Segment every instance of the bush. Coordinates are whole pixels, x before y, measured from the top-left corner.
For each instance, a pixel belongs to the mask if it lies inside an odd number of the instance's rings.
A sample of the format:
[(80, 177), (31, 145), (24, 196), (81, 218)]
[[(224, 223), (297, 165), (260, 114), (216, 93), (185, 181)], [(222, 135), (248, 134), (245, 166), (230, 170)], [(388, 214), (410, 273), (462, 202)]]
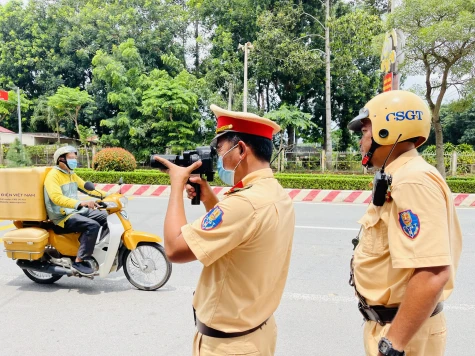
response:
[(133, 172), (136, 167), (136, 161), (133, 155), (129, 152), (124, 149), (120, 148), (105, 148), (100, 151), (94, 156), (93, 161), (93, 168), (97, 171), (105, 171), (128, 172)]

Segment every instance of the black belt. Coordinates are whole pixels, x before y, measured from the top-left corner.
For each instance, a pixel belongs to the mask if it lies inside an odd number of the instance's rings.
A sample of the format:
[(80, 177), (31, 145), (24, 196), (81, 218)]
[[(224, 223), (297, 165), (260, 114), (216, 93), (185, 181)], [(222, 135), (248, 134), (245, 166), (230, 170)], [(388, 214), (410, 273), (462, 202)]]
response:
[(265, 324), (270, 319), (268, 318), (263, 322), (256, 327), (245, 331), (228, 333), (209, 327), (203, 323), (196, 317), (196, 313), (194, 308), (193, 308), (195, 324), (199, 332), (204, 335), (211, 337), (218, 338), (233, 338), (242, 336), (247, 335), (255, 331), (260, 328)]
[[(385, 325), (387, 323), (391, 323), (396, 315), (398, 311), (398, 307), (391, 308), (387, 308), (383, 306), (364, 306), (360, 301), (358, 304), (358, 308), (361, 313), (366, 321), (375, 321), (381, 325)], [(439, 302), (430, 317), (432, 317), (442, 312), (443, 308), (443, 303)]]

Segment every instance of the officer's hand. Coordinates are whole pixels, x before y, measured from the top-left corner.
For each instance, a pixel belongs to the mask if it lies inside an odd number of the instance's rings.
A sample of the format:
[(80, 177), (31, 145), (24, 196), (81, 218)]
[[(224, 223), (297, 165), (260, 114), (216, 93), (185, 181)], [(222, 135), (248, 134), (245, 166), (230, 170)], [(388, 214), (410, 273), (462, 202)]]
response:
[(80, 206), (84, 207), (88, 207), (90, 209), (94, 209), (96, 208), (96, 204), (95, 201), (87, 201), (85, 202), (81, 202)]
[(194, 163), (188, 167), (182, 167), (178, 166), (163, 158), (155, 156), (155, 160), (163, 164), (167, 169), (166, 173), (168, 173), (170, 178), (170, 182), (172, 186), (180, 186), (182, 190), (190, 176), (192, 171), (193, 171), (200, 167), (202, 164), (201, 160)]
[[(198, 176), (194, 176), (189, 178), (189, 181), (200, 185), (200, 200), (204, 203), (205, 203), (211, 200), (215, 201), (217, 198), (207, 181)], [(196, 195), (195, 188), (189, 184), (186, 184), (185, 187), (186, 192), (189, 199), (193, 199)]]

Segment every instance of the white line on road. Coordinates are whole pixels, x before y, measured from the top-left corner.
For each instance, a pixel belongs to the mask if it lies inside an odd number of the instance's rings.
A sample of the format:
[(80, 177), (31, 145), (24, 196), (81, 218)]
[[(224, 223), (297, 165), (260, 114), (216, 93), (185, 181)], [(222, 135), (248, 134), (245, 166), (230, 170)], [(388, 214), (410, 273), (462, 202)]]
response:
[[(297, 293), (287, 292), (283, 294), (283, 300), (304, 301), (320, 303), (356, 303), (357, 301), (355, 297), (351, 296), (342, 296), (331, 294), (325, 295), (315, 294)], [(444, 309), (462, 311), (475, 311), (475, 305), (471, 304), (450, 304), (446, 302), (444, 305)], [(168, 289), (171, 291), (175, 291), (191, 295), (190, 299), (196, 288), (190, 286), (168, 285), (163, 288), (164, 290)], [(125, 277), (121, 276), (115, 278), (97, 279), (97, 283), (102, 284), (109, 284), (112, 280), (113, 284), (125, 279)], [(22, 275), (15, 276), (9, 275), (0, 275), (0, 282), (8, 283), (19, 277), (25, 277)], [(79, 286), (74, 288), (80, 290)]]
[(312, 229), (331, 230), (335, 230), (354, 231), (358, 231), (361, 229), (357, 228), (349, 228), (331, 227), (312, 226), (302, 226), (296, 225), (295, 228), (306, 229)]

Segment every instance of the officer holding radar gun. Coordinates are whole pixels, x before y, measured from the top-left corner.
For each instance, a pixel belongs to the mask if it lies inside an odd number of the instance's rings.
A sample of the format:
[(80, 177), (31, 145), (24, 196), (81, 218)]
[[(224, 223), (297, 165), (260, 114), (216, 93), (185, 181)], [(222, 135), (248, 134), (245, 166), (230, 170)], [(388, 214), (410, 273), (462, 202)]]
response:
[[(272, 121), (250, 113), (227, 111), (212, 104), (211, 109), (217, 117), (217, 131), (210, 147), (202, 147), (179, 156), (152, 155), (152, 166), (166, 170), (170, 176), (171, 190), (164, 226), (165, 249), (170, 262), (183, 263), (198, 260), (204, 265), (193, 299), (194, 318), (197, 329), (193, 344), (193, 355), (207, 356), (241, 354), (269, 356), (275, 353), (277, 329), (273, 314), (279, 305), (287, 278), (294, 232), (295, 219), (292, 201), (273, 175), (270, 165), (273, 135), (280, 131), (280, 127)], [(232, 187), (220, 202), (206, 180), (191, 174), (206, 175), (207, 180), (213, 180), (212, 164), (217, 153), (217, 173), (223, 182)], [(183, 194), (184, 186), (194, 205), (203, 202), (207, 213), (192, 223), (188, 223), (185, 214)]]
[(446, 341), (446, 323), (442, 304), (453, 291), (455, 277), (462, 246), (462, 236), (451, 192), (439, 172), (419, 155), (416, 149), (426, 141), (430, 133), (431, 118), (429, 110), (423, 100), (413, 93), (397, 90), (380, 94), (373, 98), (348, 125), (349, 130), (362, 133), (360, 145), (364, 166), (378, 168), (373, 182), (373, 200), (360, 220), (361, 228), (359, 236), (353, 240), (355, 250), (351, 265), (351, 283), (359, 300), (358, 307), (365, 320), (364, 341), (366, 355), (371, 356), (381, 355), (436, 356), (444, 354)]

